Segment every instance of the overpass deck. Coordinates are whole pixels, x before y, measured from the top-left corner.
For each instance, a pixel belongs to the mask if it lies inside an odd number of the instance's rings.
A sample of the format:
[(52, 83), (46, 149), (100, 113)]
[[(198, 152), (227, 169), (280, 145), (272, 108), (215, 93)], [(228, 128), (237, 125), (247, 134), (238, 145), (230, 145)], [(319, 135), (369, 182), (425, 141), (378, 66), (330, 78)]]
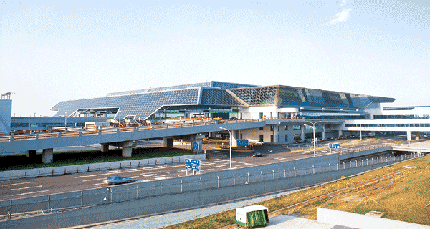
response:
[(220, 127), (230, 130), (235, 130), (261, 127), (265, 125), (264, 120), (212, 120), (198, 122), (169, 124), (135, 127), (130, 127), (99, 129), (71, 129), (71, 131), (64, 131), (49, 133), (39, 133), (27, 135), (13, 135), (0, 137), (0, 155), (9, 155), (24, 154), (30, 150), (35, 150), (48, 149), (57, 147), (83, 145), (87, 145), (103, 143), (118, 142), (125, 142), (137, 140), (189, 135), (208, 132), (214, 132), (221, 131)]

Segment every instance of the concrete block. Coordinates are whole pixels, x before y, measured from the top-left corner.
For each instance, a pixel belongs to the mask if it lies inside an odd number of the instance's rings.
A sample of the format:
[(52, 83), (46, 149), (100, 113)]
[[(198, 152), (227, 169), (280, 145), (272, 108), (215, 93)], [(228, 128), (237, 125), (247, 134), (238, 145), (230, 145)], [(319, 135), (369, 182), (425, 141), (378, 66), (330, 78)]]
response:
[(148, 161), (148, 165), (155, 165), (155, 159), (151, 158), (152, 159), (147, 159)]

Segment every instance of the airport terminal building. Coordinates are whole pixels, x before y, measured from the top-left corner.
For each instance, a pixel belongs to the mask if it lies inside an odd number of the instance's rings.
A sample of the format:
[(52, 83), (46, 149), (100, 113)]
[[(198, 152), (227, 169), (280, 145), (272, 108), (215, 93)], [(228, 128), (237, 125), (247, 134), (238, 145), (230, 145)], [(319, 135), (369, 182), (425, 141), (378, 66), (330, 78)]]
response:
[(236, 131), (235, 138), (245, 139), (261, 142), (291, 142), (312, 137), (312, 127), (304, 125), (305, 121), (319, 120), (316, 125), (317, 135), (320, 138), (337, 137), (342, 126), (344, 120), (371, 119), (376, 116), (382, 115), (380, 103), (394, 102), (393, 98), (373, 96), (349, 93), (286, 86), (282, 85), (262, 86), (212, 81), (200, 83), (111, 93), (104, 97), (59, 102), (51, 109), (58, 112), (53, 117), (84, 118), (95, 118), (116, 119), (128, 117), (138, 120), (167, 121), (171, 118), (181, 118), (266, 119), (266, 127)]

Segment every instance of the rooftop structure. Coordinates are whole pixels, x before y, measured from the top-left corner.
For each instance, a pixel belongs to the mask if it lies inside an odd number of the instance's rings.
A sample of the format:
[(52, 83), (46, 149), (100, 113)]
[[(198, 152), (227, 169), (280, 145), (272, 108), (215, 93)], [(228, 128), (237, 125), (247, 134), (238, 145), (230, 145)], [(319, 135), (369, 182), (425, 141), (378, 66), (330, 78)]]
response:
[(180, 85), (169, 87), (164, 87), (111, 93), (104, 97), (60, 102), (52, 108), (57, 112), (55, 116), (67, 115), (71, 117), (108, 117), (108, 112), (112, 118), (119, 115), (122, 117), (129, 116), (144, 119), (173, 116), (171, 115), (190, 117), (199, 113), (207, 117), (218, 117), (228, 118), (232, 116), (225, 113), (233, 113), (237, 116), (241, 113), (249, 113), (248, 107), (256, 107), (295, 108), (290, 113), (307, 116), (311, 113), (323, 113), (332, 117), (340, 117), (338, 113), (348, 113), (348, 117), (358, 116), (365, 118), (364, 109), (379, 108), (379, 102), (394, 102), (393, 98), (329, 91), (317, 89), (299, 88), (281, 85), (267, 86), (259, 86), (247, 84), (240, 84), (224, 82), (211, 81), (201, 83)]

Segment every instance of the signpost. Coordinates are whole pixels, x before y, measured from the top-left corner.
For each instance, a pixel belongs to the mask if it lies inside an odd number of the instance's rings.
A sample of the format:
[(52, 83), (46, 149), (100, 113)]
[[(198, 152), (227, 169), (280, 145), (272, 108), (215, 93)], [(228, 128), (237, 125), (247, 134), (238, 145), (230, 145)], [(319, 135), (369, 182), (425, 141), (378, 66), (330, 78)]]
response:
[(329, 145), (330, 151), (330, 155), (331, 153), (331, 149), (339, 149), (340, 148), (340, 144), (338, 144), (330, 143)]
[(185, 159), (185, 163), (186, 175), (188, 175), (188, 170), (192, 170), (193, 171), (193, 175), (194, 175), (194, 171), (200, 171), (200, 167), (201, 161), (199, 160)]

